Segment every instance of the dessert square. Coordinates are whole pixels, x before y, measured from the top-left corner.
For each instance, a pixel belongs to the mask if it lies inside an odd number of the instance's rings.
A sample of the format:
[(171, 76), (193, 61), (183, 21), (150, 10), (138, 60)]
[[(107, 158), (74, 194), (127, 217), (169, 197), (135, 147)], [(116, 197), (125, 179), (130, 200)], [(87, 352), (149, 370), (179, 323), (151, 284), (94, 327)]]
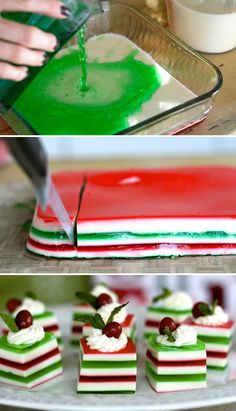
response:
[(136, 389), (137, 363), (137, 358), (136, 349), (133, 342), (129, 337), (126, 347), (120, 350), (113, 352), (103, 352), (93, 349), (88, 346), (86, 337), (80, 340), (80, 365), (77, 384), (77, 392), (80, 393), (98, 392), (103, 393), (134, 393)]
[(143, 170), (118, 170), (99, 172), (68, 172), (56, 174), (53, 178), (59, 192), (72, 220), (76, 226), (78, 243), (77, 247), (71, 244), (49, 208), (44, 212), (37, 207), (27, 246), (28, 251), (38, 254), (60, 258), (133, 258), (193, 255), (207, 255), (236, 254), (236, 196), (232, 189), (234, 185), (236, 176), (236, 168), (213, 166), (206, 167), (202, 166)]
[(8, 343), (6, 335), (0, 338), (0, 383), (22, 388), (32, 388), (61, 375), (63, 371), (62, 368), (61, 356), (58, 347), (57, 341), (54, 335), (46, 332), (44, 338), (40, 341), (30, 346), (25, 344), (14, 346)]
[(146, 375), (150, 385), (157, 393), (165, 392), (204, 388), (206, 387), (206, 351), (204, 343), (198, 339), (196, 344), (178, 347), (174, 346), (166, 346), (158, 343), (155, 336), (151, 336), (148, 341), (146, 356)]
[(205, 343), (207, 355), (207, 366), (209, 369), (222, 370), (226, 369), (229, 361), (230, 352), (232, 344), (233, 338), (233, 334), (235, 329), (235, 325), (234, 321), (228, 321), (227, 323), (219, 325), (207, 325), (197, 324), (191, 321), (188, 321), (188, 325), (194, 327), (198, 334), (198, 338)]

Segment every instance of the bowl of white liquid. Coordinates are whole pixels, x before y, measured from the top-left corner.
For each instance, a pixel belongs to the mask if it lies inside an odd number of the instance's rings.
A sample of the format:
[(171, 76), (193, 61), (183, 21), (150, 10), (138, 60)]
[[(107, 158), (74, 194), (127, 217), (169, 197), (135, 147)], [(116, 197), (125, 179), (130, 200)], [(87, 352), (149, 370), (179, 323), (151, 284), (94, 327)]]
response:
[(181, 39), (193, 48), (199, 51), (210, 53), (222, 53), (234, 49), (236, 46), (236, 0), (166, 0), (168, 16), (168, 22), (170, 30)]

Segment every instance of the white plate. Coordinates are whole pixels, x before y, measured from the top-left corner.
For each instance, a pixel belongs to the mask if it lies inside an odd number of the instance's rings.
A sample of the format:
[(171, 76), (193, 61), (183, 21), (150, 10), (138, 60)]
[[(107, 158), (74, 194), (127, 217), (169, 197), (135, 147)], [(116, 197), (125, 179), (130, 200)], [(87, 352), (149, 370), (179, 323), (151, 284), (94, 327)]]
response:
[[(226, 404), (236, 402), (236, 352), (233, 353), (227, 375), (223, 372), (219, 372), (208, 375), (208, 388), (199, 390), (184, 391), (176, 393), (156, 394), (150, 387), (145, 379), (144, 370), (144, 355), (140, 355), (140, 360), (138, 371), (137, 392), (133, 395), (124, 395), (82, 394), (78, 395), (76, 392), (76, 380), (78, 359), (77, 350), (70, 347), (69, 342), (69, 338), (71, 315), (71, 307), (55, 307), (54, 310), (58, 315), (64, 336), (65, 344), (65, 351), (63, 356), (64, 370), (64, 376), (62, 381), (58, 381), (47, 385), (43, 385), (39, 388), (30, 390), (15, 389), (0, 385), (0, 405), (7, 405), (13, 407), (21, 407), (25, 409), (68, 411), (106, 411), (110, 410), (119, 411), (144, 411), (185, 410), (194, 408)], [(143, 317), (143, 309), (138, 316), (141, 325)], [(143, 328), (138, 326), (140, 335)]]

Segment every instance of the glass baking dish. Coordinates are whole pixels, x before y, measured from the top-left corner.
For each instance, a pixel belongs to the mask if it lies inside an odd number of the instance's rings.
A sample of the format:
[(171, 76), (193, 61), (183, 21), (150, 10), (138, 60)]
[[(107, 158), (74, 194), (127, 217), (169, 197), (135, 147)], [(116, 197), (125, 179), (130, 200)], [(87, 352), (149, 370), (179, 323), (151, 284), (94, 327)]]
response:
[[(102, 13), (98, 15), (91, 17), (87, 24), (87, 31), (86, 35), (87, 39), (100, 34), (109, 33), (113, 33), (125, 36), (148, 54), (164, 69), (193, 93), (194, 97), (184, 103), (180, 104), (173, 108), (164, 111), (121, 131), (116, 134), (155, 135), (163, 135), (174, 134), (204, 119), (212, 107), (213, 99), (215, 95), (219, 90), (222, 84), (222, 75), (218, 68), (171, 33), (166, 29), (134, 7), (115, 0), (102, 2)], [(19, 134), (39, 134), (26, 119), (16, 112), (13, 107), (4, 117), (10, 126)]]

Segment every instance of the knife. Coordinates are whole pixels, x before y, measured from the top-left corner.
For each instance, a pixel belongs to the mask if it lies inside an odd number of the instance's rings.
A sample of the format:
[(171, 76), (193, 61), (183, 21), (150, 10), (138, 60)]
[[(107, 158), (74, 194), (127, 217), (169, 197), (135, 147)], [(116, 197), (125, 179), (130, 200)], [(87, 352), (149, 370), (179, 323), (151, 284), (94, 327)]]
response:
[(70, 241), (76, 246), (77, 240), (73, 225), (66, 210), (61, 198), (51, 178), (48, 162), (47, 154), (39, 138), (37, 137), (7, 137), (5, 140), (13, 156), (29, 178), (33, 186), (38, 201), (42, 209), (45, 210), (47, 206), (50, 206), (55, 215), (66, 233)]

